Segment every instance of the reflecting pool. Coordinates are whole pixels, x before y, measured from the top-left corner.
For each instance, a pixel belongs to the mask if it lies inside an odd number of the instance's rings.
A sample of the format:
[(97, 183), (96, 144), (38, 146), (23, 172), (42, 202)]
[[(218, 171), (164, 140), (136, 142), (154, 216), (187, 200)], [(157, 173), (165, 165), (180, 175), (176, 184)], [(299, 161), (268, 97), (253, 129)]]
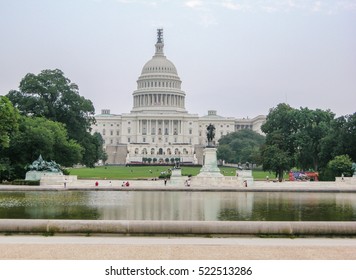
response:
[(0, 195), (0, 219), (70, 219), (113, 220), (177, 220), (200, 221), (356, 221), (356, 193), (327, 193), (249, 192), (197, 192), (129, 191), (31, 191), (27, 192), (3, 191)]

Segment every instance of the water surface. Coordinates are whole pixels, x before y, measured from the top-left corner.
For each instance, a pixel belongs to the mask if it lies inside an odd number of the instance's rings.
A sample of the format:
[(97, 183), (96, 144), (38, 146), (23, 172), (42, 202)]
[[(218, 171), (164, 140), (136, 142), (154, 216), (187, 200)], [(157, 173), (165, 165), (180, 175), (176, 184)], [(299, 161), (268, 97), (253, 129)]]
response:
[(356, 221), (356, 193), (319, 193), (253, 192), (202, 192), (122, 191), (53, 191), (23, 192), (8, 191), (0, 193), (0, 219), (70, 219), (111, 220), (176, 220), (199, 221)]

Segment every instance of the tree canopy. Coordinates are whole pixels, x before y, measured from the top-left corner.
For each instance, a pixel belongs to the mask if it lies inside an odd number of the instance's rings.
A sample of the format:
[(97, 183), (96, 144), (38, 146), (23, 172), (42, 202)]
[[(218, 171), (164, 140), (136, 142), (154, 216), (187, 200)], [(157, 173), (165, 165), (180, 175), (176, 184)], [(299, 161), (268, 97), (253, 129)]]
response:
[(319, 109), (313, 110), (306, 108), (295, 109), (286, 104), (282, 103), (271, 109), (267, 117), (266, 122), (261, 129), (266, 135), (266, 142), (262, 152), (263, 169), (273, 171), (279, 174), (281, 180), (284, 171), (288, 171), (294, 167), (304, 170), (311, 170), (325, 172), (328, 167), (328, 163), (337, 156), (345, 154), (349, 156), (352, 160), (356, 161), (356, 149), (354, 143), (356, 143), (356, 114), (340, 117), (335, 119), (335, 115), (329, 110), (323, 110)]
[(95, 123), (94, 114), (94, 108), (92, 102), (79, 95), (78, 86), (65, 77), (61, 70), (54, 70), (44, 70), (38, 75), (29, 73), (20, 81), (19, 90), (11, 90), (6, 97), (1, 97), (0, 104), (1, 109), (0, 136), (0, 179), (21, 178), (25, 172), (24, 167), (42, 154), (46, 159), (55, 161), (63, 166), (71, 166), (80, 162), (92, 168), (99, 159), (106, 159), (106, 155), (103, 149), (103, 141), (100, 135), (90, 135), (91, 124)]
[(60, 122), (66, 125), (69, 137), (77, 140), (81, 140), (85, 133), (90, 130), (91, 124), (95, 123), (94, 115), (95, 111), (92, 102), (79, 95), (79, 89), (77, 85), (66, 78), (61, 70), (57, 69), (53, 70), (43, 70), (40, 74), (36, 75), (31, 73), (27, 74), (21, 81), (19, 86), (19, 90), (11, 90), (7, 96), (13, 104), (19, 110), (21, 114), (29, 116), (44, 117), (50, 120)]
[(0, 151), (2, 147), (3, 148), (7, 148), (9, 146), (10, 140), (10, 136), (17, 131), (18, 127), (18, 123), (19, 115), (18, 111), (16, 110), (8, 98), (4, 96), (0, 96)]
[(261, 146), (265, 141), (265, 137), (251, 130), (245, 130), (240, 131), (227, 134), (220, 138), (217, 153), (218, 158), (230, 163), (244, 163), (248, 162), (251, 163), (255, 163), (259, 161), (259, 150)]

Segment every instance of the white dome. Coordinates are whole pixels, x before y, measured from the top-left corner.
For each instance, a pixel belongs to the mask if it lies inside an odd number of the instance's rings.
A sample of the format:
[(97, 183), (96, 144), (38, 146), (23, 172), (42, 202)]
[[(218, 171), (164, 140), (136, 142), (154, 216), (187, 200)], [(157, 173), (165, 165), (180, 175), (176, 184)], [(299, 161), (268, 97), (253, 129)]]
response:
[(133, 108), (131, 112), (150, 112), (155, 111), (160, 112), (165, 111), (176, 112), (180, 113), (185, 112), (185, 93), (181, 89), (181, 81), (177, 73), (176, 68), (172, 62), (165, 57), (163, 52), (164, 46), (162, 34), (162, 30), (158, 28), (158, 35), (157, 42), (155, 45), (156, 50), (154, 55), (143, 67), (140, 75), (137, 81), (137, 90), (134, 91), (133, 96)]
[(166, 73), (173, 74), (177, 75), (177, 72), (176, 68), (173, 63), (164, 56), (155, 56), (144, 65), (142, 70), (141, 75), (145, 74), (158, 73)]

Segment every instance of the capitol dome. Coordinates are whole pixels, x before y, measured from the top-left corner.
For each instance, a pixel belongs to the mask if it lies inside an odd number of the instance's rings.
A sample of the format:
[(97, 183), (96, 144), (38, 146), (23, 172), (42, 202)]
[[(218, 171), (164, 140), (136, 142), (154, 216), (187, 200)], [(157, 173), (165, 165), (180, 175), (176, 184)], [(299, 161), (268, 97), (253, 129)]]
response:
[(141, 75), (152, 73), (166, 73), (178, 75), (177, 72), (175, 65), (169, 60), (164, 56), (155, 56), (145, 64), (142, 70)]
[(155, 54), (143, 67), (140, 76), (137, 81), (137, 90), (134, 91), (133, 96), (133, 107), (132, 112), (159, 111), (185, 112), (185, 93), (181, 89), (181, 81), (178, 75), (175, 65), (165, 57), (163, 50), (164, 46), (163, 39), (163, 29), (157, 29), (157, 42), (155, 45)]

